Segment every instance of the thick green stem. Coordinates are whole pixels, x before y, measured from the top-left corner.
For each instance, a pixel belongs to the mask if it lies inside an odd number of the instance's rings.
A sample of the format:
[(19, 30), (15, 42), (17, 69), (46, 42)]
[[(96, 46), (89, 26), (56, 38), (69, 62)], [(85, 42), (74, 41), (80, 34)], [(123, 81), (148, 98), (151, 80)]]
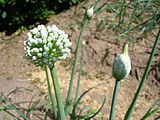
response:
[(76, 65), (78, 60), (78, 56), (79, 50), (81, 44), (80, 40), (81, 42), (82, 35), (87, 24), (89, 20), (84, 17), (84, 22), (83, 20), (82, 28), (80, 32), (80, 34), (78, 38), (76, 49), (76, 52), (74, 61), (71, 75), (70, 83), (68, 92), (66, 102), (65, 110), (66, 116), (68, 113), (68, 107), (70, 103), (71, 92), (73, 87), (73, 81), (76, 71)]
[(60, 120), (66, 120), (66, 116), (65, 115), (63, 102), (62, 95), (60, 89), (59, 82), (58, 84), (58, 79), (55, 68), (53, 67), (51, 68), (50, 68), (52, 80), (55, 92), (56, 98), (58, 109), (59, 114), (60, 118)]
[(148, 75), (150, 68), (154, 55), (155, 54), (159, 39), (160, 39), (160, 28), (156, 38), (154, 45), (152, 49), (152, 51), (148, 62), (143, 76), (138, 88), (136, 93), (129, 108), (128, 107), (128, 111), (126, 112), (124, 120), (130, 120), (133, 110), (134, 112), (134, 108), (135, 106), (137, 101), (141, 91), (142, 91), (143, 86)]
[(49, 80), (47, 67), (46, 65), (45, 68), (46, 76), (48, 88), (49, 96), (51, 103), (54, 114), (54, 118), (57, 119), (57, 109), (53, 98), (51, 85)]
[(115, 87), (114, 86), (114, 91), (112, 100), (112, 104), (111, 107), (110, 116), (109, 120), (114, 120), (115, 114), (114, 116), (115, 111), (116, 99), (116, 98), (118, 95), (118, 93), (120, 85), (120, 80), (116, 80)]

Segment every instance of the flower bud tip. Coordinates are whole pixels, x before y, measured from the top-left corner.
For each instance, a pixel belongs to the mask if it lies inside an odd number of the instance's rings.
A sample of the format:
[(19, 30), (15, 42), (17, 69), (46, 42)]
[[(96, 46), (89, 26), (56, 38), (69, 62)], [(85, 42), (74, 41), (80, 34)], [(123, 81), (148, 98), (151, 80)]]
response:
[(123, 52), (124, 54), (128, 54), (128, 44), (125, 44)]

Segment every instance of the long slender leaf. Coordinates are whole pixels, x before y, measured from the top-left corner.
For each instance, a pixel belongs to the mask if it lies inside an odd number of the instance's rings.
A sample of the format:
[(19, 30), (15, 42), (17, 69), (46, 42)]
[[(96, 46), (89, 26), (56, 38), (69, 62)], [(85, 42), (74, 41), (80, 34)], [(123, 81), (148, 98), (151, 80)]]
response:
[(94, 117), (100, 112), (104, 105), (106, 101), (106, 97), (105, 97), (103, 102), (101, 106), (98, 111), (91, 116), (86, 119), (87, 120), (89, 120)]
[(142, 118), (141, 120), (144, 120), (148, 117), (154, 113), (158, 111), (160, 111), (160, 107), (153, 110), (153, 108), (159, 104), (160, 103), (160, 99), (159, 99), (154, 102), (154, 103), (147, 112)]
[(29, 120), (21, 111), (17, 110), (15, 106), (11, 105), (6, 105), (8, 106), (4, 106), (4, 109), (11, 109), (16, 111), (19, 115), (23, 117), (24, 120)]
[(160, 107), (159, 107), (157, 108), (156, 108), (150, 112), (145, 115), (141, 120), (145, 120), (146, 119), (153, 114), (159, 111), (160, 111)]
[(87, 90), (78, 98), (76, 103), (74, 104), (71, 116), (72, 118), (75, 117), (75, 113), (76, 113), (77, 106), (81, 100), (84, 96), (85, 95), (90, 91), (95, 88), (101, 85), (103, 83), (97, 85), (93, 87), (92, 87)]
[(71, 118), (75, 118), (75, 115), (77, 107), (78, 104), (85, 94), (86, 94), (91, 90), (94, 88), (95, 88), (95, 86), (91, 88), (90, 88), (86, 91), (78, 98), (76, 102), (73, 106), (72, 115), (71, 113)]
[(33, 112), (31, 111), (35, 111), (34, 110), (39, 103), (41, 101), (39, 100), (34, 103), (33, 104), (27, 111), (26, 116), (27, 116)]
[(85, 106), (80, 110), (79, 115), (80, 117), (82, 113), (84, 110), (91, 108), (90, 107), (90, 106)]
[[(81, 115), (77, 117), (80, 119), (82, 119), (89, 120), (94, 117), (100, 112), (104, 105), (106, 101), (106, 97), (105, 97), (103, 102), (101, 106), (98, 110), (92, 110), (87, 114), (83, 116), (82, 117)], [(88, 108), (87, 106), (86, 108)], [(85, 109), (85, 108), (84, 107), (84, 109)]]
[(151, 111), (154, 107), (160, 103), (160, 99), (159, 99), (157, 100), (156, 100), (152, 106), (150, 108), (147, 113)]

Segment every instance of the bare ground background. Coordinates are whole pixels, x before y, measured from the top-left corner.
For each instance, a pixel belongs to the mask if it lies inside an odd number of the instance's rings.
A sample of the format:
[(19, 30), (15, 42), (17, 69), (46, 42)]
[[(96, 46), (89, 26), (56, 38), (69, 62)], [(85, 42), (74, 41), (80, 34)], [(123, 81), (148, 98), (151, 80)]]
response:
[[(111, 77), (111, 70), (112, 62), (114, 58), (117, 53), (121, 53), (123, 46), (126, 41), (125, 39), (120, 38), (120, 42), (117, 46), (116, 42), (117, 38), (114, 30), (110, 28), (109, 23), (117, 21), (113, 19), (114, 14), (108, 13), (102, 13), (97, 16), (93, 18), (87, 27), (84, 33), (83, 38), (86, 42), (84, 59), (85, 57), (85, 64), (83, 70), (80, 93), (81, 94), (89, 88), (101, 84), (84, 97), (79, 107), (81, 107), (84, 105), (88, 105), (92, 106), (92, 109), (98, 109), (102, 103), (105, 95), (108, 98), (101, 112), (101, 114), (96, 117), (95, 120), (108, 120), (109, 116), (111, 102), (114, 85), (115, 80)], [(8, 97), (8, 101), (11, 103), (21, 101), (34, 99), (35, 100), (41, 98), (43, 102), (41, 104), (45, 103), (47, 91), (47, 85), (45, 79), (45, 74), (43, 70), (35, 67), (30, 63), (23, 58), (24, 53), (23, 46), (23, 41), (25, 40), (27, 31), (22, 32), (24, 33), (19, 34), (15, 33), (9, 36), (5, 35), (5, 32), (0, 33), (0, 92), (5, 95), (16, 88), (21, 88), (15, 92)], [(120, 92), (118, 98), (116, 109), (116, 120), (123, 120), (125, 113), (131, 102), (135, 92), (139, 84), (141, 79), (150, 54), (155, 38), (155, 36), (152, 32), (148, 37), (144, 38), (138, 39), (130, 46), (129, 51), (130, 56), (132, 61), (132, 70), (130, 76), (124, 80), (122, 80)], [(83, 15), (83, 11), (78, 9), (80, 7), (73, 7), (69, 10), (65, 11), (58, 15), (49, 17), (47, 25), (45, 26), (55, 24), (69, 34), (69, 37), (73, 44), (72, 49), (72, 54), (70, 58), (65, 61), (57, 62), (56, 66), (60, 84), (62, 92), (64, 97), (66, 97), (66, 92), (68, 88), (70, 75), (71, 71), (72, 63), (75, 51), (75, 42), (78, 36), (80, 28), (80, 24)], [(139, 120), (146, 112), (156, 99), (160, 98), (160, 43), (159, 43), (156, 54), (153, 61), (151, 69), (149, 75), (139, 99), (132, 117), (132, 120)], [(104, 28), (100, 31), (96, 31), (96, 23), (100, 21), (105, 15), (109, 16)], [(40, 120), (40, 116), (42, 119), (43, 112), (39, 110), (32, 115), (30, 119), (33, 120)], [(148, 118), (148, 120), (153, 120), (156, 116), (160, 115), (160, 112)], [(3, 113), (0, 113), (0, 120), (5, 120)], [(74, 89), (76, 85), (77, 76), (74, 83)], [(28, 103), (23, 106), (28, 107)], [(74, 91), (73, 93), (73, 99), (74, 97)]]

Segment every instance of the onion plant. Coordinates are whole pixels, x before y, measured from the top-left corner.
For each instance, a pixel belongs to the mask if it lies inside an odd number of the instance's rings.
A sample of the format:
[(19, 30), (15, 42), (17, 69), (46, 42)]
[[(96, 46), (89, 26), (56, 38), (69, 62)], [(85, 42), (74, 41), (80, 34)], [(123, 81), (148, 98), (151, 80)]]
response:
[[(110, 116), (109, 120), (114, 120), (115, 107), (116, 103), (116, 98), (118, 95), (118, 93), (120, 85), (120, 81), (124, 78), (128, 76), (131, 70), (131, 63), (130, 59), (128, 55), (128, 44), (126, 44), (124, 48), (124, 50), (123, 54), (118, 54), (113, 63), (112, 74), (113, 76), (116, 80), (113, 96), (111, 107)], [(138, 88), (132, 101), (132, 102), (125, 115), (124, 120), (130, 120), (135, 107), (137, 101), (147, 78), (150, 68), (154, 55), (156, 51), (156, 47), (158, 46), (158, 42), (160, 38), (160, 28), (159, 31), (157, 34), (157, 36), (149, 59), (143, 76)], [(148, 111), (143, 117), (141, 120), (144, 120), (154, 113), (160, 111), (160, 107), (153, 109), (160, 101), (159, 98), (151, 107)]]
[[(24, 42), (26, 53), (25, 55), (27, 59), (37, 66), (44, 67), (45, 67), (48, 86), (49, 95), (51, 100), (52, 106), (54, 113), (54, 115), (56, 119), (60, 118), (62, 120), (66, 120), (66, 116), (65, 115), (63, 101), (62, 96), (59, 85), (54, 63), (58, 60), (63, 60), (70, 56), (70, 47), (72, 44), (69, 40), (67, 34), (54, 25), (45, 27), (44, 25), (37, 25), (39, 26), (33, 29), (28, 32), (28, 37)], [(52, 81), (54, 88), (58, 110), (58, 115), (57, 112), (56, 106), (51, 92), (51, 86), (49, 80), (48, 74), (47, 67), (49, 68), (51, 75)]]
[[(99, 109), (95, 111), (91, 111), (82, 116), (82, 112), (88, 107), (84, 107), (81, 109), (79, 114), (77, 114), (77, 107), (81, 100), (88, 92), (92, 90), (95, 86), (87, 90), (79, 96), (80, 82), (84, 60), (84, 53), (85, 41), (82, 42), (82, 38), (86, 27), (91, 20), (94, 15), (99, 13), (106, 4), (109, 10), (115, 12), (119, 15), (119, 21), (117, 27), (117, 32), (123, 33), (122, 29), (125, 22), (126, 9), (129, 8), (133, 9), (132, 16), (128, 17), (130, 18), (127, 29), (124, 33), (126, 34), (133, 30), (146, 25), (144, 31), (146, 30), (151, 31), (160, 21), (159, 17), (160, 13), (159, 11), (154, 12), (150, 18), (144, 22), (139, 17), (138, 19), (137, 14), (140, 15), (144, 14), (146, 10), (155, 3), (151, 0), (146, 0), (142, 10), (143, 11), (138, 11), (140, 7), (142, 1), (136, 1), (136, 3), (127, 3), (126, 0), (120, 0), (120, 4), (115, 4), (120, 6), (120, 10), (117, 10), (110, 4), (106, 2), (97, 8), (97, 5), (100, 0), (95, 0), (89, 9), (87, 9), (84, 15), (76, 45), (76, 52), (73, 63), (71, 77), (69, 82), (69, 86), (66, 99), (64, 100), (61, 92), (57, 74), (56, 69), (55, 63), (60, 60), (64, 60), (68, 58), (71, 53), (71, 48), (70, 50), (72, 44), (69, 39), (67, 34), (61, 30), (55, 25), (45, 27), (44, 25), (39, 25), (28, 32), (26, 40), (24, 42), (24, 48), (26, 52), (25, 54), (25, 58), (38, 67), (45, 68), (47, 84), (48, 86), (49, 99), (53, 112), (53, 118), (56, 120), (67, 120), (68, 118), (71, 120), (78, 120), (82, 119), (85, 120), (89, 120), (96, 116), (100, 111), (104, 105), (106, 98), (104, 98), (103, 102)], [(116, 101), (118, 93), (120, 86), (121, 80), (127, 77), (131, 70), (131, 62), (128, 51), (128, 44), (126, 44), (122, 54), (118, 54), (113, 63), (112, 70), (112, 74), (115, 79), (115, 84), (109, 120), (114, 120), (115, 116), (115, 111)], [(150, 68), (160, 37), (160, 29), (159, 29), (150, 57), (143, 76), (136, 93), (133, 99), (131, 104), (126, 113), (124, 120), (130, 120), (132, 113), (134, 110), (136, 103), (141, 92), (149, 72)], [(39, 102), (38, 100), (34, 106), (29, 109), (25, 115), (21, 111), (17, 110), (15, 106), (11, 105), (2, 106), (0, 101), (0, 111), (6, 111), (7, 109), (11, 109), (15, 111), (25, 120), (29, 120), (28, 117), (35, 107)], [(76, 92), (73, 101), (71, 100), (74, 82), (78, 60), (80, 49), (81, 51), (81, 61), (79, 74), (78, 76)], [(148, 111), (141, 119), (144, 120), (155, 112), (160, 111), (159, 107), (155, 108), (160, 101), (158, 99), (151, 107)], [(137, 26), (131, 27), (134, 20), (140, 21)], [(151, 9), (152, 13), (155, 9)], [(19, 119), (14, 115), (15, 119)], [(52, 93), (53, 89), (55, 93)], [(48, 76), (51, 75), (51, 77)]]
[[(87, 10), (86, 11), (83, 19), (82, 26), (78, 39), (76, 48), (76, 52), (72, 70), (70, 82), (67, 96), (65, 105), (63, 102), (64, 102), (61, 91), (60, 90), (60, 86), (58, 81), (58, 77), (56, 71), (55, 62), (59, 60), (63, 60), (70, 56), (70, 52), (71, 52), (70, 48), (72, 44), (68, 38), (68, 36), (65, 32), (61, 30), (55, 25), (45, 27), (44, 25), (39, 25), (36, 27), (30, 30), (27, 35), (27, 39), (24, 42), (24, 48), (26, 51), (25, 55), (26, 59), (27, 59), (38, 67), (44, 67), (46, 72), (47, 85), (48, 85), (49, 98), (51, 102), (52, 110), (53, 108), (54, 118), (57, 120), (66, 120), (69, 114), (72, 120), (75, 120), (78, 116), (75, 114), (77, 106), (79, 102), (83, 95), (82, 96), (78, 98), (78, 96), (80, 85), (80, 77), (82, 73), (84, 47), (82, 47), (82, 52), (81, 69), (79, 75), (76, 92), (75, 99), (73, 103), (72, 103), (71, 98), (71, 94), (73, 86), (73, 83), (74, 77), (76, 73), (76, 67), (78, 60), (79, 50), (81, 46), (81, 41), (83, 33), (87, 24), (88, 24), (92, 17), (94, 13), (94, 8), (96, 13), (97, 12), (102, 9), (104, 5), (100, 6), (99, 8), (95, 9), (97, 4), (100, 0), (95, 0), (95, 1), (91, 8)], [(50, 84), (48, 69), (50, 73), (55, 94), (55, 97), (53, 97), (51, 83)], [(93, 117), (98, 114), (102, 107), (98, 110), (98, 111), (92, 114), (88, 119)], [(69, 110), (72, 104), (73, 104), (73, 110)], [(72, 111), (72, 113), (69, 112)], [(103, 103), (102, 106), (104, 105)]]

